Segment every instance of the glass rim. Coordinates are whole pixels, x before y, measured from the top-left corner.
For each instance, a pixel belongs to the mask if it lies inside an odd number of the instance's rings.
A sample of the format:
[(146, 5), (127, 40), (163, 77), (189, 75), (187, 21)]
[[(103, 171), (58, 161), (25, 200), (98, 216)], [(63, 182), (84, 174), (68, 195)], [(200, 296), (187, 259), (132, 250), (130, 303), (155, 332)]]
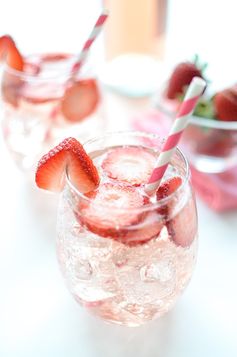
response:
[[(69, 80), (71, 75), (71, 66), (69, 66), (69, 68), (63, 70), (62, 73), (58, 74), (48, 75), (44, 77), (40, 77), (34, 74), (25, 73), (25, 72), (17, 70), (13, 68), (11, 68), (5, 61), (2, 66), (5, 72), (25, 80), (29, 81), (42, 82), (54, 80), (58, 80), (62, 79)], [(46, 54), (38, 53), (34, 53), (24, 57), (25, 59), (33, 57), (44, 57), (52, 55), (60, 55), (65, 56), (65, 59), (62, 59), (62, 61), (73, 60), (74, 57), (76, 61), (77, 55), (75, 54), (57, 52), (53, 52), (51, 53), (44, 53)], [(80, 75), (82, 72), (82, 74), (86, 72), (85, 69), (88, 62), (88, 60), (82, 67), (81, 71), (80, 69)], [(90, 77), (94, 77), (96, 76), (92, 76)]]
[(211, 128), (215, 129), (232, 130), (237, 130), (237, 121), (223, 121), (215, 119), (211, 119), (203, 117), (199, 117), (194, 115), (192, 115), (190, 119), (190, 123), (194, 124), (193, 125)]
[[(189, 182), (190, 176), (190, 170), (188, 162), (185, 156), (181, 150), (177, 147), (174, 154), (178, 154), (178, 156), (184, 164), (185, 175), (182, 178), (182, 183), (175, 192), (166, 197), (159, 200), (159, 201), (147, 204), (137, 208), (122, 208), (114, 207), (110, 205), (103, 204), (103, 207), (111, 208), (116, 211), (133, 212), (144, 212), (153, 210), (161, 207), (167, 204), (185, 188)], [(104, 139), (113, 135), (135, 136), (158, 140), (162, 143), (163, 140), (159, 135), (155, 134), (138, 131), (111, 131), (103, 135), (87, 140), (83, 145), (83, 146), (91, 144), (99, 140)], [(67, 169), (66, 170), (66, 182), (71, 189), (76, 193), (76, 195), (87, 202), (93, 202), (93, 199), (86, 196), (86, 194), (81, 193), (75, 186), (70, 179)]]
[[(189, 124), (193, 124), (193, 125), (202, 127), (215, 129), (232, 130), (237, 130), (237, 120), (235, 121), (223, 121), (216, 119), (212, 119), (204, 117), (200, 117), (195, 115), (191, 115), (189, 120)], [(160, 110), (163, 113), (173, 118), (175, 117), (175, 113), (170, 110), (165, 108), (165, 106), (161, 103), (162, 97), (161, 98), (158, 102), (155, 98), (153, 101), (154, 107), (156, 110)]]

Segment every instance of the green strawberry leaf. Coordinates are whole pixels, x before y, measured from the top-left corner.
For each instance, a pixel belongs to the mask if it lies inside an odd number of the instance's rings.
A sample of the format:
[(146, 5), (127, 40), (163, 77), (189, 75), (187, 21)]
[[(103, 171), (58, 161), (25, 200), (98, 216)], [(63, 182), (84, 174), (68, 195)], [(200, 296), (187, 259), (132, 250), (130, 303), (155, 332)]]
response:
[(200, 117), (211, 119), (215, 119), (216, 115), (214, 106), (212, 97), (211, 99), (207, 99), (201, 98), (194, 111), (194, 115)]

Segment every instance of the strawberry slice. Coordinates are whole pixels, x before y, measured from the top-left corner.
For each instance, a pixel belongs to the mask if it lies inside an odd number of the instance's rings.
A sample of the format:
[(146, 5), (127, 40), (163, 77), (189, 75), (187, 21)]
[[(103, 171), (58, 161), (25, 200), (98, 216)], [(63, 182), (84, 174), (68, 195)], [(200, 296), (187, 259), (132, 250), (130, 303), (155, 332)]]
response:
[(49, 53), (41, 56), (41, 61), (42, 63), (49, 62), (53, 62), (64, 61), (70, 58), (72, 55), (68, 53)]
[(0, 61), (5, 60), (5, 59), (7, 55), (10, 40), (10, 36), (6, 35), (1, 37), (0, 38)]
[[(14, 69), (19, 71), (23, 71), (24, 63), (23, 59), (15, 44), (13, 40), (10, 36), (6, 35), (0, 38), (0, 60), (6, 60), (8, 66)], [(1, 87), (3, 99), (15, 107), (18, 105), (18, 100), (19, 92), (21, 88), (22, 84), (22, 79), (16, 75), (12, 73), (4, 72), (2, 79), (2, 89)]]
[(160, 185), (156, 193), (157, 199), (158, 200), (160, 200), (167, 197), (172, 194), (179, 188), (182, 183), (182, 181), (181, 177), (176, 176), (169, 179)]
[(5, 59), (6, 56), (6, 58), (7, 64), (12, 68), (19, 71), (23, 71), (24, 63), (23, 58), (20, 53), (15, 44), (15, 43), (11, 37), (7, 35), (0, 37), (0, 59)]
[(97, 191), (88, 194), (87, 196), (90, 200), (84, 200), (80, 203), (78, 212), (76, 214), (78, 218), (90, 231), (103, 237), (110, 237), (122, 240), (130, 226), (138, 223), (141, 218), (141, 213), (132, 210), (143, 206), (148, 201), (134, 186), (128, 186), (115, 182), (113, 183), (105, 183), (100, 185)]
[(92, 161), (85, 151), (82, 145), (74, 138), (67, 138), (41, 158), (37, 168), (35, 180), (38, 187), (47, 190), (55, 192), (61, 191), (64, 185), (65, 177), (65, 172), (67, 171), (70, 178), (80, 192), (85, 193), (95, 189), (99, 183), (99, 176), (97, 170)]
[(133, 226), (131, 230), (128, 230), (123, 239), (126, 244), (130, 246), (134, 246), (146, 243), (147, 242), (153, 238), (157, 237), (159, 234), (164, 225), (164, 223), (161, 219), (160, 215), (159, 215), (155, 212), (149, 212), (145, 217), (138, 225), (134, 226)]
[(92, 79), (86, 79), (78, 81), (72, 83), (71, 86), (66, 89), (64, 96), (61, 102), (61, 109), (62, 113), (67, 121), (72, 122), (79, 122), (86, 118), (87, 116), (91, 115), (96, 108), (99, 102), (100, 94), (99, 96), (99, 91), (96, 80)]
[(6, 72), (4, 72), (2, 78), (1, 89), (2, 93), (2, 97), (4, 101), (10, 104), (14, 107), (18, 107), (18, 101), (21, 94), (21, 90), (23, 85), (23, 83), (22, 79), (14, 74)]
[[(168, 219), (166, 223), (167, 229), (170, 236), (172, 240), (176, 245), (184, 247), (190, 246), (195, 237), (197, 229), (196, 215), (194, 214), (195, 210), (195, 205), (193, 200), (191, 198), (178, 214), (176, 214), (171, 220), (169, 217), (172, 211), (174, 201), (165, 204), (158, 209), (158, 212), (163, 215)], [(158, 200), (164, 199), (172, 194), (180, 187), (182, 183), (182, 178), (178, 177), (173, 177), (164, 182), (158, 189), (156, 195)]]
[(135, 186), (138, 186), (147, 182), (150, 176), (155, 165), (155, 156), (144, 148), (140, 147), (124, 146), (126, 147), (115, 148), (110, 151), (107, 155), (102, 164), (102, 168), (110, 178), (125, 182)]
[[(174, 193), (179, 187), (182, 183), (182, 179), (180, 177), (176, 176), (177, 177), (173, 177), (162, 183), (159, 187), (156, 193), (156, 197), (158, 201), (167, 197)], [(160, 207), (159, 207), (158, 211), (161, 215), (168, 216), (170, 210), (167, 204), (165, 204)]]
[(193, 199), (189, 199), (186, 205), (182, 208), (180, 212), (174, 216), (171, 220), (167, 222), (167, 228), (171, 238), (175, 244), (184, 248), (189, 247), (195, 238), (197, 231), (197, 226), (196, 213), (195, 215), (196, 207)]

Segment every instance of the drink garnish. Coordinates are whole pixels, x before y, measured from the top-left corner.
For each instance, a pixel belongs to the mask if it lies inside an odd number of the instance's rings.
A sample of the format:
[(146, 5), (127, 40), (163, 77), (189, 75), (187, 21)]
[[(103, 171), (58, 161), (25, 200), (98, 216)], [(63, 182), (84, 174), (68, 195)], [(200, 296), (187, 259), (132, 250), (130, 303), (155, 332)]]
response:
[[(166, 198), (175, 192), (181, 186), (182, 182), (182, 181), (181, 177), (177, 176), (170, 178), (163, 182), (161, 184), (156, 192), (156, 197), (157, 201), (159, 201), (165, 198)], [(165, 204), (158, 208), (158, 212), (166, 217), (168, 217), (169, 213), (169, 206), (166, 202)]]
[(86, 193), (95, 189), (99, 184), (100, 179), (99, 178), (98, 172), (91, 159), (85, 151), (82, 145), (74, 138), (67, 138), (41, 158), (38, 165), (35, 178), (37, 186), (40, 188), (54, 192), (58, 192), (63, 189), (65, 182), (66, 169), (69, 177), (72, 182), (79, 191), (83, 193)]
[(166, 223), (168, 232), (172, 241), (178, 246), (185, 248), (190, 246), (195, 238), (197, 231), (196, 221), (195, 214), (196, 209), (193, 200), (189, 200), (181, 210), (172, 218)]
[(161, 184), (156, 192), (156, 196), (158, 201), (169, 196), (175, 192), (181, 185), (182, 184), (182, 180), (181, 177), (177, 176), (175, 176), (168, 179)]
[(92, 79), (84, 79), (82, 80), (73, 81), (71, 85), (66, 89), (60, 105), (61, 106), (61, 110), (66, 120), (70, 122), (80, 122), (91, 114), (96, 108), (99, 102), (100, 98), (98, 86), (96, 80)]
[(24, 62), (23, 58), (18, 49), (14, 41), (11, 36), (7, 35), (3, 35), (5, 36), (0, 37), (0, 60), (6, 60), (8, 66), (15, 70), (22, 71), (23, 71), (24, 66)]
[(121, 241), (126, 241), (125, 236), (130, 226), (138, 223), (142, 218), (142, 213), (135, 210), (142, 207), (147, 202), (147, 198), (140, 193), (135, 187), (116, 182), (107, 182), (100, 185), (97, 190), (88, 194), (87, 195), (88, 200), (82, 200), (78, 208), (78, 217), (81, 221), (90, 231), (103, 237), (110, 237), (117, 238)]
[(154, 167), (156, 158), (155, 160), (155, 155), (140, 147), (124, 146), (126, 147), (115, 148), (111, 149), (102, 163), (102, 167), (105, 173), (111, 178), (120, 181), (126, 182), (132, 185), (137, 186), (146, 183), (150, 176)]
[[(195, 237), (196, 232), (195, 217), (194, 212), (195, 208), (189, 206), (195, 204), (190, 201), (187, 202), (180, 212), (179, 212), (172, 217), (172, 211), (174, 203), (174, 200), (171, 199), (170, 201), (166, 202), (158, 208), (158, 212), (165, 216), (166, 225), (170, 238), (175, 244), (179, 246), (186, 247), (190, 246)], [(161, 200), (175, 193), (182, 183), (181, 177), (175, 176), (161, 183), (156, 193), (157, 201)]]

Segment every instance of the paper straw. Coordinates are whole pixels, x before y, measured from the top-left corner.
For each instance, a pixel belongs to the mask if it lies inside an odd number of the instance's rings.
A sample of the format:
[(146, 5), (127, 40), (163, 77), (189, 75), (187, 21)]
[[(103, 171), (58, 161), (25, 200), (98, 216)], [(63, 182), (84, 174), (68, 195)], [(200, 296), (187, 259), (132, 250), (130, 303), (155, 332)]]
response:
[(98, 18), (93, 28), (78, 57), (75, 63), (73, 64), (71, 72), (72, 76), (75, 76), (81, 67), (85, 60), (88, 55), (90, 48), (97, 37), (101, 31), (106, 20), (108, 16), (108, 10), (104, 10)]
[(145, 190), (147, 194), (152, 195), (156, 191), (159, 186), (163, 176), (169, 164), (171, 158), (176, 148), (182, 134), (188, 123), (189, 118), (193, 112), (197, 103), (205, 88), (206, 83), (203, 79), (198, 77), (194, 77), (188, 88), (184, 98), (169, 134), (167, 139), (164, 143), (154, 169), (148, 182), (145, 186)]

